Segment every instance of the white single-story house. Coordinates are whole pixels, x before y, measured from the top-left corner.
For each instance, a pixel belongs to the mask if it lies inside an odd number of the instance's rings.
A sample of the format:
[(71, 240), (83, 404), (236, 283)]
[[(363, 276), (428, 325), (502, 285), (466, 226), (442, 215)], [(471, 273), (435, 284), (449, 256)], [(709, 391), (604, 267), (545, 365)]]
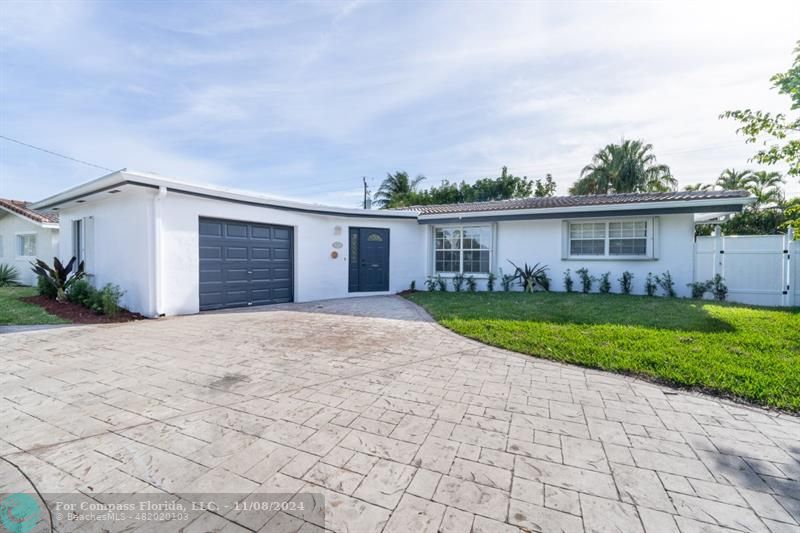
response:
[(127, 292), (122, 305), (148, 316), (189, 314), (204, 310), (357, 296), (392, 294), (409, 288), (413, 281), (420, 290), (429, 276), (451, 277), (458, 273), (474, 276), (483, 291), (489, 273), (514, 272), (509, 262), (549, 265), (553, 290), (563, 290), (563, 271), (587, 267), (595, 276), (610, 271), (614, 282), (626, 270), (634, 273), (634, 292), (642, 293), (646, 273), (671, 272), (679, 295), (689, 295), (686, 284), (692, 281), (695, 215), (738, 212), (753, 199), (744, 191), (675, 192), (517, 199), (478, 203), (419, 207), (405, 210), (360, 210), (281, 200), (269, 196), (183, 182), (147, 173), (120, 170), (40, 201), (32, 208), (59, 212), (61, 230), (60, 257), (76, 256), (84, 260), (96, 286), (114, 282)]
[(29, 202), (5, 199), (0, 199), (0, 264), (7, 264), (15, 267), (19, 275), (19, 283), (26, 285), (34, 285), (36, 281), (36, 276), (31, 269), (30, 263), (39, 257), (51, 264), (53, 259), (58, 253), (59, 226), (57, 212), (40, 212), (31, 208)]

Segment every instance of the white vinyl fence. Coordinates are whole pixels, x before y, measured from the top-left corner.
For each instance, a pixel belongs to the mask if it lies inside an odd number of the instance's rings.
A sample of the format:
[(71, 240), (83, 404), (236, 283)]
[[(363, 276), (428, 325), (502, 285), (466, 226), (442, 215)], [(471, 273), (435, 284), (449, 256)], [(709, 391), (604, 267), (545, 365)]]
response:
[(792, 235), (723, 236), (717, 231), (715, 235), (697, 238), (695, 244), (694, 281), (711, 280), (717, 272), (723, 277), (729, 290), (728, 299), (732, 301), (756, 305), (771, 306), (800, 306), (800, 241), (792, 240)]

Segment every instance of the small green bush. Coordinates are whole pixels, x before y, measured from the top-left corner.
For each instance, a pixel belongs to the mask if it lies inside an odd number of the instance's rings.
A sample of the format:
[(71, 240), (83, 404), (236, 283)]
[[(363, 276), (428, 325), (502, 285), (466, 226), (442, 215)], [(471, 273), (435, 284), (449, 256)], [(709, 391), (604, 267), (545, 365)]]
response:
[(701, 299), (704, 297), (705, 293), (709, 291), (713, 285), (713, 281), (707, 281), (703, 282), (693, 282), (686, 285), (691, 288), (691, 297), (694, 299)]
[(113, 317), (119, 312), (120, 308), (119, 302), (125, 293), (119, 286), (109, 283), (108, 282), (98, 293), (100, 308), (101, 312), (109, 317)]
[(602, 274), (600, 278), (599, 288), (599, 292), (607, 294), (611, 291), (611, 283), (610, 278), (611, 272), (607, 272)]
[(622, 273), (622, 277), (618, 279), (620, 286), (621, 292), (624, 294), (630, 294), (632, 291), (632, 282), (634, 275), (630, 271), (626, 271)]
[(16, 268), (12, 265), (4, 264), (0, 264), (0, 287), (15, 286), (19, 284), (19, 273)]
[(40, 274), (37, 278), (37, 290), (38, 294), (47, 298), (52, 299), (56, 299), (57, 295), (57, 289), (49, 280)]
[(432, 277), (428, 277), (425, 282), (426, 289), (430, 292), (434, 292), (436, 290), (437, 286), (437, 281), (436, 279)]
[(465, 279), (463, 275), (461, 274), (457, 274), (453, 276), (452, 281), (453, 287), (455, 292), (461, 292)]
[(466, 285), (469, 292), (476, 292), (477, 290), (477, 282), (474, 276), (470, 275), (465, 278)]
[(675, 283), (669, 271), (665, 271), (662, 275), (655, 278), (657, 284), (661, 287), (664, 292), (664, 295), (668, 297), (676, 297), (676, 293), (674, 289)]
[(72, 303), (79, 304), (92, 309), (93, 305), (98, 302), (97, 290), (87, 281), (84, 278), (74, 283), (67, 292), (67, 300)]
[(568, 268), (564, 273), (564, 279), (563, 277), (565, 291), (569, 293), (573, 292), (574, 281), (571, 277), (571, 272)]
[(510, 292), (512, 284), (516, 278), (514, 275), (508, 274), (503, 274), (501, 280), (502, 288), (504, 292)]
[(589, 274), (588, 268), (583, 267), (583, 268), (576, 270), (576, 274), (578, 274), (581, 284), (582, 292), (587, 293), (591, 292), (593, 282), (595, 281), (595, 278)]
[(410, 284), (410, 291), (412, 291), (412, 292), (416, 290), (416, 281), (414, 280), (412, 280)]
[(435, 279), (435, 283), (439, 291), (444, 292), (448, 291), (447, 290), (447, 281), (439, 274), (438, 273)]
[(490, 272), (487, 279), (487, 291), (492, 292), (494, 291), (496, 276), (493, 272)]
[(711, 290), (716, 300), (722, 301), (726, 300), (728, 292), (727, 286), (724, 282), (724, 280), (720, 274), (716, 274), (711, 282), (712, 286)]

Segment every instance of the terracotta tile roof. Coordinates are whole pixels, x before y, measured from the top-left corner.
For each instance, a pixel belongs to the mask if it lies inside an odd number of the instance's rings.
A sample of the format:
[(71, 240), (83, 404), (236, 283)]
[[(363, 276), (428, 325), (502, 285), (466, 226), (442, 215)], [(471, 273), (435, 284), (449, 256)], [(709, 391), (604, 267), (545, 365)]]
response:
[(0, 207), (4, 208), (39, 223), (58, 223), (59, 218), (57, 213), (51, 213), (36, 211), (29, 208), (30, 202), (15, 200), (4, 199), (0, 198)]
[(599, 195), (544, 197), (546, 198), (535, 197), (495, 201), (449, 204), (413, 206), (401, 209), (416, 211), (421, 215), (428, 215), (473, 212), (494, 211), (505, 211), (527, 209), (541, 209), (630, 204), (660, 202), (710, 200), (743, 198), (749, 196), (749, 192), (745, 191), (690, 191), (646, 193), (634, 193)]

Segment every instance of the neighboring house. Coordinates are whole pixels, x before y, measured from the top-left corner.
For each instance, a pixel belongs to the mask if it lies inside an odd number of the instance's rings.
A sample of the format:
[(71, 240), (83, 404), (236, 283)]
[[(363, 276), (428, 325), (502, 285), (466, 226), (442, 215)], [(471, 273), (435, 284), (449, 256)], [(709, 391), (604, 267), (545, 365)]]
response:
[(275, 199), (268, 196), (182, 182), (150, 174), (121, 170), (43, 200), (32, 207), (60, 212), (62, 258), (75, 255), (84, 260), (96, 286), (114, 282), (127, 292), (122, 304), (147, 316), (187, 314), (204, 310), (375, 294), (390, 294), (408, 288), (413, 280), (421, 290), (428, 276), (475, 275), (483, 290), (488, 273), (513, 273), (508, 259), (518, 264), (539, 262), (549, 265), (553, 290), (563, 290), (562, 271), (587, 267), (595, 276), (610, 270), (614, 281), (627, 269), (635, 274), (635, 292), (642, 293), (646, 273), (671, 271), (679, 295), (688, 295), (686, 284), (692, 281), (695, 216), (699, 213), (735, 213), (754, 200), (745, 191), (706, 191), (539, 198), (375, 211), (330, 207)]
[(0, 264), (9, 264), (17, 268), (20, 278), (20, 283), (27, 285), (35, 285), (36, 275), (32, 272), (30, 262), (39, 258), (51, 263), (58, 249), (58, 237), (59, 233), (58, 214), (41, 212), (31, 209), (29, 202), (14, 200), (0, 199)]

